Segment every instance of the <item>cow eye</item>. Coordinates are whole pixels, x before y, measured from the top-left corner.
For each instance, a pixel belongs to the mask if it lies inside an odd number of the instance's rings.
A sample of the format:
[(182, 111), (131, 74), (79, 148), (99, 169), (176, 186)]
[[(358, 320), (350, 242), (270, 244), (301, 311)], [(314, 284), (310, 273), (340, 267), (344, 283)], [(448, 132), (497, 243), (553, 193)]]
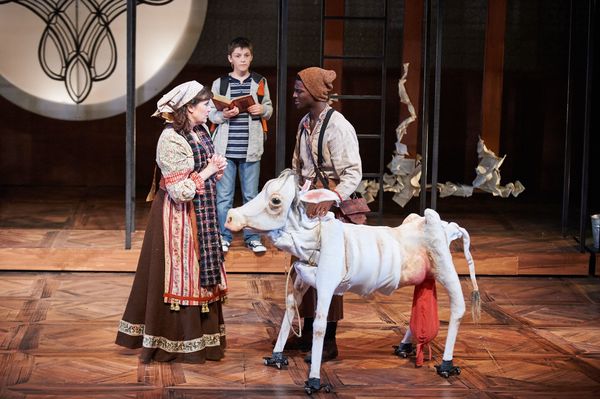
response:
[(270, 198), (269, 205), (269, 209), (272, 211), (279, 211), (282, 205), (282, 200), (280, 196), (278, 195), (274, 195)]

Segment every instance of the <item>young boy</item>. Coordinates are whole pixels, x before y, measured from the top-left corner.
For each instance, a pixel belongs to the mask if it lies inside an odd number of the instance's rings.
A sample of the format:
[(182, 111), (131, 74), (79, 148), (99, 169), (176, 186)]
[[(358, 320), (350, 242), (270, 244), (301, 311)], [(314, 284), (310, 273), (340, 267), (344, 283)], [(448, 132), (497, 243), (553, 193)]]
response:
[[(225, 155), (227, 162), (225, 174), (217, 184), (217, 211), (221, 234), (223, 251), (227, 252), (232, 241), (232, 233), (224, 227), (227, 213), (232, 206), (235, 192), (236, 172), (239, 172), (243, 203), (250, 201), (257, 195), (260, 172), (260, 159), (263, 152), (266, 138), (266, 121), (271, 117), (273, 110), (266, 79), (250, 70), (250, 65), (253, 59), (253, 45), (247, 38), (239, 37), (232, 40), (228, 46), (228, 59), (233, 69), (231, 73), (215, 80), (211, 90), (230, 99), (251, 94), (256, 104), (249, 107), (246, 112), (240, 113), (239, 107), (225, 108), (219, 112), (212, 103), (209, 118), (216, 127), (213, 138), (216, 153)], [(266, 252), (258, 234), (244, 231), (244, 239), (247, 247), (256, 253)]]

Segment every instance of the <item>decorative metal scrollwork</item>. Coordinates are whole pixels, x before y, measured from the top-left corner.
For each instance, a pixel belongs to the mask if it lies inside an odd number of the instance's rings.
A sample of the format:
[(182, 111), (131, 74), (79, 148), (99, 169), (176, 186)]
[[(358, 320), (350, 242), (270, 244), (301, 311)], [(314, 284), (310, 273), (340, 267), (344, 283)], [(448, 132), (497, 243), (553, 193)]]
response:
[[(42, 69), (47, 76), (54, 80), (64, 81), (65, 87), (71, 99), (77, 104), (82, 103), (90, 93), (93, 83), (104, 80), (111, 76), (117, 64), (117, 49), (114, 37), (110, 29), (110, 24), (126, 10), (128, 0), (0, 0), (0, 5), (12, 2), (27, 8), (40, 18), (46, 25), (39, 43), (38, 58)], [(135, 0), (137, 4), (146, 4), (156, 6), (167, 4), (174, 0)]]

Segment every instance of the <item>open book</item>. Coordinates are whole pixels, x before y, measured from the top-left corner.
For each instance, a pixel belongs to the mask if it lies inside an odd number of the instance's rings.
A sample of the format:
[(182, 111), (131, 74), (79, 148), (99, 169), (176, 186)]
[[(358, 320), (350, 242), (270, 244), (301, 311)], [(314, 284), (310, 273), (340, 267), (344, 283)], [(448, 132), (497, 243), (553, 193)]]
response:
[(240, 113), (247, 112), (247, 108), (255, 104), (254, 98), (250, 94), (232, 99), (226, 97), (213, 92), (213, 98), (212, 100), (217, 110), (221, 111), (226, 108), (232, 109), (232, 108), (237, 106)]

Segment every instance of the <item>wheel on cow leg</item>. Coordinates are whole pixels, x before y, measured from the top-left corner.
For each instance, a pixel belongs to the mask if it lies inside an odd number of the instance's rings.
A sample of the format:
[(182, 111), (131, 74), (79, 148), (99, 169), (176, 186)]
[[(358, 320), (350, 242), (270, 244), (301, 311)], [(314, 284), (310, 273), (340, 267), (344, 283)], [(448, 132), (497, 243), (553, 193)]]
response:
[(311, 395), (316, 392), (318, 392), (322, 390), (327, 393), (331, 393), (331, 387), (329, 384), (325, 384), (321, 385), (320, 380), (320, 378), (310, 378), (305, 382), (304, 389), (306, 394)]
[(284, 367), (288, 365), (288, 357), (284, 356), (282, 352), (273, 352), (272, 356), (270, 357), (263, 357), (264, 366), (275, 367), (280, 370)]
[(441, 365), (436, 365), (435, 367), (438, 375), (439, 375), (445, 378), (448, 378), (453, 375), (460, 375), (461, 371), (459, 367), (455, 366), (453, 366), (453, 361), (451, 360), (449, 361), (443, 360)]
[(415, 349), (412, 344), (412, 343), (408, 342), (410, 343), (402, 343), (398, 346), (393, 346), (394, 350), (394, 354), (402, 358), (407, 358), (411, 356), (415, 355)]

